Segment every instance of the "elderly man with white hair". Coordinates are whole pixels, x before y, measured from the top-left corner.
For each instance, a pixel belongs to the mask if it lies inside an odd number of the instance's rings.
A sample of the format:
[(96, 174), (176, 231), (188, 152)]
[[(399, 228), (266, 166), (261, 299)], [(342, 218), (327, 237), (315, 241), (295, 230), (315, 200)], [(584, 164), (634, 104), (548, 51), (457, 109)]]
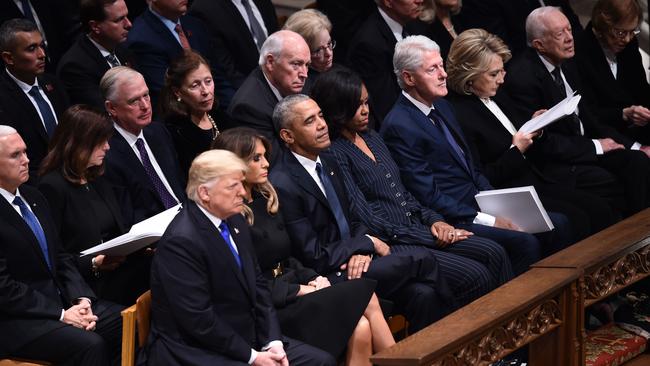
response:
[(265, 135), (272, 143), (272, 150), (271, 163), (272, 166), (282, 152), (279, 135), (279, 126), (275, 125), (272, 118), (273, 110), (277, 103), (286, 96), (299, 93), (303, 90), (308, 74), (308, 67), (311, 61), (311, 55), (309, 47), (302, 36), (292, 31), (283, 30), (274, 33), (267, 38), (260, 51), (259, 67), (253, 70), (236, 93), (228, 110), (236, 125), (250, 127)]
[[(536, 237), (524, 232), (507, 217), (493, 216), (480, 212), (474, 196), (480, 191), (493, 189), (486, 177), (475, 168), (475, 162), (450, 103), (442, 97), (447, 96), (446, 75), (438, 45), (425, 36), (411, 36), (397, 43), (393, 60), (395, 72), (402, 91), (398, 100), (385, 119), (380, 132), (399, 167), (405, 186), (420, 202), (444, 216), (451, 225), (470, 231), (479, 236), (491, 239), (506, 249), (515, 274), (520, 274), (543, 256), (542, 246)], [(556, 228), (549, 234), (545, 234), (544, 240), (548, 242), (544, 252), (549, 253), (567, 246), (572, 239), (567, 219), (564, 215), (548, 213)]]
[(247, 165), (233, 153), (225, 150), (211, 150), (201, 154), (193, 161), (186, 190), (188, 199), (159, 241), (151, 272), (152, 310), (151, 331), (147, 348), (148, 365), (290, 365), (336, 365), (335, 359), (325, 352), (296, 340), (283, 338), (271, 299), (267, 280), (259, 270), (247, 222), (241, 214), (245, 192), (242, 182)]
[(650, 155), (650, 147), (642, 146), (599, 120), (600, 116), (595, 115), (589, 105), (589, 90), (584, 89), (573, 59), (575, 52), (570, 22), (557, 7), (541, 7), (531, 12), (526, 21), (526, 30), (528, 49), (510, 63), (504, 87), (515, 102), (515, 106), (524, 115), (531, 115), (535, 110), (549, 108), (574, 92), (585, 93), (575, 113), (562, 119), (546, 128), (540, 148), (535, 157), (544, 174), (551, 179), (574, 182), (572, 188), (586, 190), (607, 199), (626, 216), (641, 210), (650, 205), (650, 162), (645, 155)]

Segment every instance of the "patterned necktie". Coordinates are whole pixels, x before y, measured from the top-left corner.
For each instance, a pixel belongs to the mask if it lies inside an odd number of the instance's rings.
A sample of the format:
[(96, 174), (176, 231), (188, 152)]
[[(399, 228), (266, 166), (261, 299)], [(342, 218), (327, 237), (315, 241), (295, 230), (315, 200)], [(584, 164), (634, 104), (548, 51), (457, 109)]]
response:
[(260, 49), (266, 39), (266, 36), (260, 24), (257, 20), (253, 13), (249, 0), (242, 0), (242, 4), (246, 12), (249, 22), (252, 34), (254, 36), (258, 50)]
[(341, 239), (350, 239), (350, 230), (341, 205), (336, 192), (329, 178), (322, 167), (320, 163), (316, 163), (316, 170), (324, 188), (327, 200), (333, 212), (341, 235)]
[(42, 252), (45, 258), (48, 268), (52, 269), (50, 261), (49, 254), (46, 237), (44, 232), (37, 218), (26, 205), (22, 198), (18, 196), (16, 196), (13, 201), (13, 204), (19, 207), (22, 217), (31, 230), (34, 234), (38, 242)]
[(466, 158), (466, 156), (456, 139), (446, 125), (444, 119), (437, 110), (433, 109), (429, 112), (428, 116), (442, 132), (446, 140), (449, 144), (454, 152), (458, 157), (463, 164), (465, 169), (469, 171), (469, 167)]
[(136, 141), (136, 146), (140, 154), (143, 166), (155, 189), (159, 195), (164, 206), (167, 209), (174, 206), (178, 203), (176, 200), (169, 192), (155, 170), (149, 158), (148, 153), (144, 145), (144, 141), (139, 137)]
[[(561, 67), (557, 66), (551, 72), (551, 73), (557, 86), (559, 92), (562, 98), (566, 98), (567, 94), (566, 93), (566, 89), (564, 81), (561, 74)], [(582, 135), (581, 120), (575, 112), (569, 116), (572, 125), (573, 133), (577, 135)]]
[(111, 53), (108, 55), (104, 57), (111, 66), (111, 68), (114, 67), (120, 66), (121, 64), (114, 53)]
[(229, 228), (226, 222), (222, 221), (220, 225), (219, 224), (220, 233), (225, 242), (227, 243), (229, 248), (232, 253), (235, 260), (239, 268), (241, 269), (242, 267), (240, 256), (235, 248), (235, 246), (230, 237), (230, 233)]
[(43, 97), (39, 91), (38, 86), (33, 86), (28, 93), (35, 101), (42, 117), (45, 129), (49, 137), (51, 137), (56, 127), (56, 120), (52, 111), (48, 103)]
[(177, 23), (174, 29), (177, 33), (179, 37), (180, 42), (183, 49), (190, 49), (191, 47), (184, 31), (180, 23)]

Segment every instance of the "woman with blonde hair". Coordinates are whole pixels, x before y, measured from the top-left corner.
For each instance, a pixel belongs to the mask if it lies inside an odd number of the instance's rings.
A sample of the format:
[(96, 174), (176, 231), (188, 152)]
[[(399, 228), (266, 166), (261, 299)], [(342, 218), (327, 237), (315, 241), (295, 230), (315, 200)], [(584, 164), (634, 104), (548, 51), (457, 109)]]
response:
[(425, 35), (432, 39), (439, 45), (442, 58), (445, 60), (452, 42), (465, 28), (461, 20), (458, 16), (462, 7), (462, 0), (425, 0), (423, 4), (423, 9), (419, 19), (429, 24)]
[(264, 136), (249, 128), (238, 127), (224, 132), (214, 141), (213, 148), (232, 151), (247, 163), (248, 169), (244, 181), (246, 207), (243, 212), (251, 225), (251, 232), (260, 267), (267, 278), (272, 281), (272, 299), (277, 310), (283, 334), (300, 340), (327, 351), (335, 357), (341, 356), (347, 345), (346, 365), (370, 365), (369, 355), (387, 348), (395, 343), (384, 317), (378, 300), (374, 292), (375, 282), (363, 279), (352, 280), (330, 285), (329, 280), (309, 268), (304, 267), (298, 259), (292, 256), (292, 246), (301, 244), (292, 242), (285, 228), (280, 204), (275, 190), (267, 178), (269, 165), (267, 158), (270, 153), (270, 144)]

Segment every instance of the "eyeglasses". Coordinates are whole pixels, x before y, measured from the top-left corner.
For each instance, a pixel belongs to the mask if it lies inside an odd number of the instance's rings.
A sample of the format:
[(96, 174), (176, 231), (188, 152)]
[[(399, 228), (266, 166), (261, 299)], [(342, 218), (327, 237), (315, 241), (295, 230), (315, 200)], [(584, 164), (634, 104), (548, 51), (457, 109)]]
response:
[(326, 50), (328, 49), (332, 52), (336, 46), (336, 42), (335, 40), (331, 40), (324, 46), (322, 46), (317, 49), (310, 54), (314, 57), (323, 57)]
[(640, 29), (629, 30), (625, 30), (614, 28), (613, 28), (611, 32), (613, 36), (619, 39), (625, 39), (629, 36), (631, 38), (641, 33)]

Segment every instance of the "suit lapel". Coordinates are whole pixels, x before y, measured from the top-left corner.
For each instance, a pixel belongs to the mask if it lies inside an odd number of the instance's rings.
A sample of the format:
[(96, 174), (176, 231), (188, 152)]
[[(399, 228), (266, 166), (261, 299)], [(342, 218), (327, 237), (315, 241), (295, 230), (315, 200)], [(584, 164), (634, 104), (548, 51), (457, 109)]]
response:
[[(33, 126), (38, 132), (46, 145), (49, 140), (47, 133), (38, 113), (28, 97), (23, 91), (5, 71), (3, 74), (3, 80), (9, 91), (10, 91), (6, 97), (13, 99), (17, 106), (21, 106), (15, 110), (21, 110), (26, 114), (21, 121), (21, 125), (25, 121), (32, 121), (35, 125)], [(16, 121), (17, 124), (20, 121)]]
[(160, 200), (159, 195), (151, 183), (151, 181), (144, 170), (143, 166), (133, 150), (121, 134), (116, 130), (114, 130), (114, 134), (111, 140), (111, 148), (108, 153), (117, 155), (114, 161), (118, 162), (126, 166), (126, 171), (129, 171), (136, 176), (138, 180), (144, 183), (144, 185), (159, 201), (162, 204)]
[(118, 206), (116, 205), (117, 201), (114, 196), (115, 195), (107, 181), (100, 177), (99, 179), (93, 182), (93, 186), (98, 192), (100, 196), (105, 203), (108, 207), (114, 219), (117, 224), (120, 233), (124, 233), (126, 230), (122, 215)]
[[(162, 38), (165, 38), (164, 43), (168, 45), (175, 45), (175, 48), (182, 51), (182, 47), (178, 41), (168, 28), (163, 24), (161, 20), (148, 9), (143, 13), (144, 19), (149, 25), (152, 30), (161, 35)], [(188, 39), (189, 42), (189, 36)]]
[[(230, 14), (230, 18), (232, 22), (231, 25), (237, 28), (237, 33), (244, 35), (240, 39), (241, 42), (249, 43), (249, 45), (257, 50), (257, 46), (254, 41), (250, 30), (238, 9), (235, 6), (231, 1), (222, 1), (218, 2), (214, 2), (215, 6), (221, 3), (225, 11)], [(261, 9), (258, 5), (257, 8)]]
[(167, 147), (157, 134), (150, 128), (144, 128), (143, 133), (153, 154), (156, 161), (160, 167), (167, 181), (178, 199), (181, 200), (184, 195), (182, 191), (181, 183), (176, 180), (175, 168), (166, 148)]
[[(239, 272), (242, 273), (246, 283), (248, 292), (251, 297), (251, 301), (255, 301), (253, 294), (254, 294), (256, 274), (255, 276), (256, 269), (255, 262), (251, 255), (253, 254), (245, 248), (251, 247), (251, 243), (249, 243), (241, 233), (242, 231), (238, 223), (234, 222), (236, 220), (228, 219), (225, 221), (228, 223), (231, 233), (231, 235), (238, 249), (238, 253), (240, 257), (242, 268)], [(235, 262), (233, 257), (233, 263), (237, 266)], [(240, 223), (244, 223), (241, 220)]]
[[(440, 113), (444, 121), (444, 122), (452, 136), (462, 150), (464, 155), (465, 156), (460, 156), (443, 136), (447, 149), (452, 158), (457, 161), (459, 166), (468, 174), (472, 177), (471, 165), (472, 163), (470, 150), (462, 135), (456, 125), (453, 121), (452, 116), (450, 116), (447, 110), (442, 108), (434, 102), (434, 106)], [(465, 161), (462, 160), (464, 157)]]
[(312, 177), (307, 172), (304, 168), (293, 155), (291, 152), (287, 151), (284, 155), (284, 159), (289, 167), (288, 171), (292, 174), (298, 184), (301, 188), (314, 197), (331, 211), (329, 204), (325, 196)]
[[(110, 68), (106, 60), (102, 57), (101, 53), (88, 38), (87, 36), (82, 36), (81, 43), (81, 47), (87, 55), (88, 54), (98, 66), (93, 68), (103, 75)], [(118, 57), (119, 60), (122, 64), (124, 61)]]

